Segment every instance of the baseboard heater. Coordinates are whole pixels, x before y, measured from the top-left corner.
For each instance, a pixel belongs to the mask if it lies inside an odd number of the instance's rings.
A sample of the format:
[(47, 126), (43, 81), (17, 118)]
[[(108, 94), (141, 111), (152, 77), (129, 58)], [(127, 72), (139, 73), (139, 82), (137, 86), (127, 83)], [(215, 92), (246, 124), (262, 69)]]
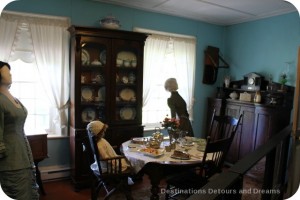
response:
[(43, 166), (39, 167), (41, 173), (41, 177), (42, 181), (48, 181), (52, 180), (61, 179), (69, 178), (71, 173), (71, 169), (70, 166), (48, 166), (42, 167)]

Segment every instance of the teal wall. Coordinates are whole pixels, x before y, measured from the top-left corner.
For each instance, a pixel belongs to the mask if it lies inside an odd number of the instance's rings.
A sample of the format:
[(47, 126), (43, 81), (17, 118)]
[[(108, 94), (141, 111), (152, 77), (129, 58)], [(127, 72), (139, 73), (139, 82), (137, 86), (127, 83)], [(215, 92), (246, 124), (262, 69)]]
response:
[[(10, 3), (5, 9), (6, 10), (50, 15), (65, 16), (70, 18), (72, 24), (77, 25), (98, 27), (100, 19), (110, 14), (114, 15), (120, 20), (123, 30), (131, 30), (135, 27), (195, 36), (197, 39), (197, 48), (195, 90), (195, 94), (194, 117), (193, 126), (196, 136), (204, 136), (207, 106), (207, 96), (215, 96), (216, 86), (222, 85), (224, 74), (229, 74), (238, 79), (242, 79), (243, 75), (253, 71), (265, 74), (272, 73), (276, 82), (282, 67), (286, 61), (293, 61), (290, 71), (293, 75), (295, 71), (297, 48), (300, 40), (299, 27), (299, 18), (297, 12), (289, 14), (241, 24), (225, 27), (192, 20), (133, 9), (106, 4), (99, 3), (87, 0), (43, 0), (39, 1), (33, 0), (21, 0), (19, 1)], [(226, 69), (220, 69), (217, 81), (215, 85), (202, 85), (204, 49), (209, 45), (219, 47), (221, 52), (224, 56), (231, 66), (230, 70)], [(64, 138), (62, 139), (50, 139), (48, 148), (50, 158), (41, 163), (42, 166), (53, 165), (63, 165), (70, 161), (69, 146), (68, 139)], [(294, 78), (288, 84), (294, 85)]]
[(290, 71), (287, 84), (294, 86), (295, 84), (295, 80), (298, 48), (300, 43), (300, 22), (298, 12), (288, 14), (274, 17), (236, 25), (227, 27), (225, 35), (225, 42), (226, 56), (230, 64), (231, 64), (230, 73), (235, 79), (239, 79), (249, 72), (256, 72), (262, 74), (267, 78), (268, 74), (272, 74), (274, 82), (278, 82), (280, 74), (284, 69), (286, 65), (286, 62), (291, 62), (290, 67)]

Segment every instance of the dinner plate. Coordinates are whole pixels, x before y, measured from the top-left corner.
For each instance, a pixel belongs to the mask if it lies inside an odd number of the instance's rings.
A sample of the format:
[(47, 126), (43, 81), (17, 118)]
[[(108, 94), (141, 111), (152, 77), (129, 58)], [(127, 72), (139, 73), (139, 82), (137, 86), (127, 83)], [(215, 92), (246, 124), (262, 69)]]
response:
[(188, 143), (185, 142), (184, 141), (183, 146), (185, 146), (189, 147), (194, 145), (195, 143), (194, 142)]
[(88, 65), (90, 62), (90, 57), (88, 51), (84, 49), (82, 49), (81, 52), (81, 60), (83, 65)]
[(141, 147), (141, 144), (140, 144), (132, 143), (134, 144), (130, 144), (129, 143), (128, 148), (134, 148)]
[(129, 88), (124, 88), (126, 89), (121, 90), (119, 96), (120, 94), (120, 98), (125, 101), (130, 101), (130, 100), (135, 98), (135, 91)]
[(121, 119), (126, 120), (130, 120), (134, 119), (136, 115), (136, 111), (135, 108), (127, 107), (125, 107), (120, 110), (120, 115)]
[(104, 66), (106, 63), (106, 50), (102, 50), (104, 51), (101, 51), (100, 56), (100, 61)]
[(200, 145), (200, 143), (197, 147), (197, 150), (203, 152), (205, 151), (206, 145), (202, 145), (204, 144)]
[(190, 160), (190, 156), (189, 158), (184, 157), (180, 157), (173, 155), (169, 156), (174, 159), (185, 160)]
[(93, 99), (93, 92), (91, 88), (89, 87), (82, 87), (81, 90), (81, 95), (84, 101), (92, 101)]
[(131, 143), (136, 144), (144, 144), (145, 140), (145, 138), (143, 137), (135, 137), (137, 138), (132, 138), (131, 141)]
[(105, 87), (101, 87), (100, 89), (99, 87), (98, 93), (99, 101), (105, 101)]
[(164, 155), (164, 149), (160, 149), (148, 148), (144, 148), (136, 150), (146, 156), (155, 157), (159, 157), (163, 155)]
[(82, 118), (82, 121), (85, 122), (90, 122), (94, 120), (95, 120), (96, 116), (96, 113), (94, 109), (90, 108), (87, 108), (82, 111), (82, 116), (81, 114)]

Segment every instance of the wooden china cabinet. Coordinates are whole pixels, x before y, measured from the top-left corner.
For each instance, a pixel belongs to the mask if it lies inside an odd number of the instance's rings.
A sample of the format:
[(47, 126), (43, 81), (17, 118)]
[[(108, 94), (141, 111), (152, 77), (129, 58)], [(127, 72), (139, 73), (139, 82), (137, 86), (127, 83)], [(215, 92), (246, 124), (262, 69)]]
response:
[(89, 169), (82, 148), (82, 143), (86, 138), (86, 127), (89, 122), (95, 120), (100, 120), (109, 125), (109, 128), (106, 133), (106, 139), (114, 146), (119, 146), (125, 141), (133, 137), (138, 137), (143, 136), (142, 115), (143, 66), (143, 58), (144, 44), (147, 37), (146, 34), (127, 31), (71, 26), (69, 30), (71, 34), (71, 88), (70, 95), (71, 99), (70, 116), (70, 144), (72, 160), (72, 179), (76, 189), (84, 187), (89, 180)]

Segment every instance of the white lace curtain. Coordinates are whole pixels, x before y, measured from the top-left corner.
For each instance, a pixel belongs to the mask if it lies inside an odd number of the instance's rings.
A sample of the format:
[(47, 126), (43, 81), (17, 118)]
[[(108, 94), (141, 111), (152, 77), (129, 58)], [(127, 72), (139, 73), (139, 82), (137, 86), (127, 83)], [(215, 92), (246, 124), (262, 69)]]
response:
[(50, 129), (62, 129), (67, 127), (67, 113), (69, 94), (69, 35), (66, 28), (67, 27), (50, 24), (40, 24), (37, 22), (31, 22), (30, 25), (33, 43), (33, 47), (35, 55), (39, 73), (42, 78), (43, 85), (46, 89), (46, 91), (52, 91), (47, 94), (50, 101), (54, 109), (53, 118), (53, 124), (57, 127), (50, 127)]
[(0, 60), (6, 62), (8, 62), (11, 52), (15, 37), (18, 24), (18, 19), (10, 17), (7, 15), (3, 13), (1, 14), (0, 23)]
[(54, 110), (50, 118), (54, 122), (50, 124), (50, 129), (54, 130), (66, 128), (68, 120), (67, 119), (67, 112), (69, 96), (69, 34), (67, 30), (69, 26), (69, 19), (50, 17), (40, 17), (26, 14), (2, 13), (0, 20), (0, 60), (9, 61), (10, 55), (14, 55), (13, 48), (13, 43), (18, 40), (16, 32), (18, 26), (20, 26), (24, 23), (29, 24), (29, 29), (31, 33), (32, 39), (33, 50), (39, 73), (45, 90)]
[[(147, 39), (145, 44), (144, 55), (144, 65), (143, 88), (143, 108), (147, 108), (154, 94), (158, 92), (157, 87), (153, 86), (158, 83), (154, 80), (160, 81), (163, 86), (165, 79), (172, 77), (176, 78), (178, 83), (179, 87), (178, 91), (185, 100), (186, 101), (191, 121), (193, 118), (194, 88), (195, 63), (196, 39), (183, 38), (171, 37), (159, 35), (151, 34)], [(174, 66), (165, 66), (164, 60), (168, 51), (170, 40), (172, 40), (174, 48), (174, 56), (175, 62)], [(167, 102), (167, 99), (164, 100)]]

